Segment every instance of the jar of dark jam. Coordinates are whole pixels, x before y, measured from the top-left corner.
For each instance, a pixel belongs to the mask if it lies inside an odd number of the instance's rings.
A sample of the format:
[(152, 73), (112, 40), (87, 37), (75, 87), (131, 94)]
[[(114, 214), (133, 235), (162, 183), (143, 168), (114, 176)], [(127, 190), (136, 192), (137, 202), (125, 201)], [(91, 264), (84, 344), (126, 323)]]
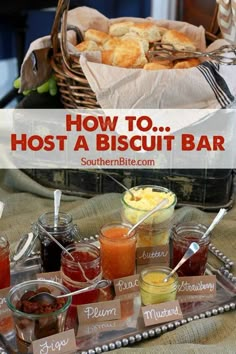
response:
[(49, 212), (41, 215), (36, 222), (33, 227), (33, 232), (39, 237), (40, 241), (40, 249), (42, 265), (43, 271), (47, 272), (58, 271), (60, 270), (61, 262), (61, 254), (62, 250), (56, 243), (52, 241), (42, 228), (42, 227), (54, 237), (60, 243), (65, 247), (70, 245), (79, 239), (77, 226), (73, 224), (72, 216), (69, 214), (60, 212), (57, 220), (55, 224), (54, 214), (53, 212)]
[(200, 248), (195, 255), (194, 255), (181, 266), (177, 272), (179, 276), (195, 276), (204, 275), (206, 268), (208, 254), (208, 250), (209, 242), (210, 235), (203, 239), (201, 238), (207, 229), (206, 225), (195, 223), (190, 222), (176, 225), (172, 228), (171, 237), (171, 265), (173, 269), (183, 256), (189, 246), (193, 242), (197, 242)]

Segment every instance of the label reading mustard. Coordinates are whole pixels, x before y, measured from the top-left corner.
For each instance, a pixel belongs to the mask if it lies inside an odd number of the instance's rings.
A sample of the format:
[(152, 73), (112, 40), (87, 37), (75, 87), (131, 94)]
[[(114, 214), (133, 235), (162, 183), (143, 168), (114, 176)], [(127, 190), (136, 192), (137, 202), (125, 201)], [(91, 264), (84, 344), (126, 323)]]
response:
[(170, 301), (172, 302), (167, 302), (163, 304), (152, 305), (146, 306), (141, 308), (145, 325), (146, 326), (173, 321), (181, 319), (183, 319), (183, 315), (178, 301)]
[(176, 274), (169, 278), (166, 283), (164, 280), (170, 272), (170, 268), (166, 267), (157, 266), (155, 267), (149, 267), (143, 270), (140, 275), (140, 291), (142, 303), (143, 305), (156, 304), (171, 301), (175, 301), (176, 297), (178, 282), (178, 278)]

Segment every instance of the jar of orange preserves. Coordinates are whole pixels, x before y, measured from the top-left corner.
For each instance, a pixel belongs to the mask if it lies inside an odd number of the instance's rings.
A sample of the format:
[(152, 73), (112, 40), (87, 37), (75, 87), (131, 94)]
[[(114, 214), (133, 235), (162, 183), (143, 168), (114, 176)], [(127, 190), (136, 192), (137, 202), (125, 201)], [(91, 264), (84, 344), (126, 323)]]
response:
[(127, 224), (119, 222), (107, 224), (101, 228), (99, 236), (100, 246), (100, 253), (102, 270), (104, 278), (111, 280), (128, 276), (135, 274), (136, 243), (136, 239), (135, 232), (132, 232), (129, 236), (128, 233), (131, 228), (131, 226)]

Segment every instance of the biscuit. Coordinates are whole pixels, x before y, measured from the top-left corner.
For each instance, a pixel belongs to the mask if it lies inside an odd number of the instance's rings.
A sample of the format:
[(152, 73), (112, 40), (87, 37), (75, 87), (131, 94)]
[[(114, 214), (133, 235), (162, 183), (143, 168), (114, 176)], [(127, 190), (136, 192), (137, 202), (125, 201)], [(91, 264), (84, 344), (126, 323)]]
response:
[(141, 68), (147, 63), (147, 59), (144, 52), (142, 45), (138, 42), (134, 40), (128, 39), (121, 41), (121, 43), (112, 50), (108, 51), (102, 51), (102, 63), (105, 64), (121, 67), (128, 68)]
[(138, 34), (131, 32), (129, 32), (124, 35), (125, 36), (120, 37), (122, 41), (123, 40), (128, 39), (132, 39), (139, 42), (142, 46), (145, 53), (149, 50), (149, 44), (148, 40), (142, 37), (141, 38)]
[(91, 40), (86, 40), (76, 45), (76, 47), (77, 49), (82, 52), (85, 51), (95, 51), (100, 50), (100, 48), (97, 43)]
[(104, 64), (109, 65), (113, 65), (113, 50), (102, 50), (101, 53), (101, 62)]
[(163, 64), (160, 62), (152, 62), (145, 64), (143, 68), (143, 69), (148, 70), (162, 70), (171, 69), (172, 67), (171, 65), (167, 65)]
[(157, 28), (159, 27), (154, 24), (150, 22), (143, 22), (139, 23), (136, 23), (130, 27), (130, 32), (136, 33), (137, 34), (141, 37), (146, 39), (147, 41), (151, 43), (157, 41), (158, 41), (161, 39), (161, 35), (159, 29)]
[(109, 32), (109, 33), (111, 36), (115, 36), (120, 37), (124, 35), (128, 32), (129, 32), (130, 26), (131, 26), (135, 23), (131, 21), (124, 21), (122, 22), (118, 22), (110, 25)]
[(110, 38), (106, 41), (105, 42), (102, 47), (103, 50), (112, 50), (117, 46), (120, 44), (121, 40), (120, 38), (116, 37), (112, 37)]
[(167, 28), (159, 26), (157, 26), (161, 36), (161, 37), (169, 30)]
[(189, 58), (191, 59), (186, 59), (178, 61), (176, 61), (174, 65), (174, 69), (184, 69), (198, 66), (200, 64), (200, 60), (196, 58)]
[(103, 44), (110, 38), (109, 34), (106, 33), (98, 30), (92, 29), (88, 29), (85, 33), (84, 37), (86, 41), (87, 40), (91, 40), (97, 43), (98, 44)]
[(164, 44), (170, 44), (177, 50), (192, 50), (192, 51), (196, 50), (196, 48), (194, 44), (190, 38), (184, 34), (178, 31), (174, 30), (168, 30), (167, 33), (166, 31), (162, 37), (161, 43), (162, 42)]

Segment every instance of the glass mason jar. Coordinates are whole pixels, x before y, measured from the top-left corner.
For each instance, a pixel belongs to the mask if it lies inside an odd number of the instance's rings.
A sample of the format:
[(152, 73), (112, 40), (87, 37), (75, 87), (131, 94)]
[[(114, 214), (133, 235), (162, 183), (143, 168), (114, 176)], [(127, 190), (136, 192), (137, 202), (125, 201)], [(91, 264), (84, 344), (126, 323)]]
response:
[(45, 272), (59, 271), (61, 264), (61, 254), (62, 250), (56, 243), (52, 241), (42, 228), (42, 227), (48, 232), (59, 242), (65, 247), (69, 245), (78, 240), (78, 231), (77, 226), (73, 224), (72, 216), (69, 214), (61, 212), (59, 214), (55, 224), (54, 212), (48, 212), (43, 214), (39, 217), (37, 222), (33, 225), (33, 232), (39, 237), (40, 241), (40, 250), (42, 263), (42, 267)]
[(196, 242), (200, 247), (196, 254), (195, 254), (180, 267), (177, 272), (179, 276), (195, 276), (202, 275), (205, 273), (208, 254), (208, 248), (210, 240), (210, 235), (203, 239), (201, 238), (207, 229), (206, 225), (190, 222), (176, 225), (172, 228), (171, 237), (171, 262), (173, 269), (183, 256), (189, 246), (192, 242)]
[(136, 252), (136, 236), (134, 231), (129, 236), (127, 232), (131, 229), (131, 225), (119, 222), (114, 222), (104, 225), (100, 230), (99, 236), (100, 246), (101, 261), (102, 267), (103, 277), (111, 280), (128, 276), (135, 274)]
[(4, 236), (0, 236), (0, 267), (1, 271), (0, 282), (0, 289), (6, 288), (10, 286), (10, 256), (9, 243), (6, 237)]
[(178, 287), (178, 277), (176, 273), (173, 274), (167, 282), (164, 282), (164, 279), (170, 274), (171, 270), (169, 267), (159, 266), (151, 266), (144, 269), (140, 274), (139, 283), (141, 299), (143, 305), (156, 304), (169, 301), (175, 301)]
[(129, 190), (133, 193), (134, 197), (127, 191), (122, 195), (122, 220), (131, 224), (132, 225), (136, 224), (146, 213), (152, 209), (166, 197), (168, 200), (168, 204), (164, 206), (151, 216), (144, 221), (137, 229), (137, 247), (150, 247), (162, 245), (168, 245), (172, 218), (177, 200), (176, 195), (168, 189), (160, 186), (150, 185), (141, 185), (132, 188)]
[[(84, 243), (76, 243), (73, 245), (66, 247), (67, 251), (70, 253), (74, 260), (64, 251), (62, 252), (61, 259), (61, 272), (62, 282), (71, 292), (80, 289), (84, 288), (100, 280), (102, 276), (101, 269), (100, 252), (98, 248), (90, 243)], [(100, 290), (99, 289), (95, 289), (84, 293), (73, 296), (72, 300), (72, 304), (75, 305), (91, 303), (98, 301), (98, 298)]]
[(16, 341), (19, 354), (20, 353), (32, 353), (32, 342), (38, 339), (42, 338), (62, 332), (65, 330), (66, 319), (66, 315), (70, 305), (71, 305), (71, 296), (64, 298), (64, 303), (54, 309), (50, 313), (49, 306), (45, 308), (45, 312), (39, 313), (34, 312), (35, 306), (33, 306), (31, 313), (23, 312), (21, 308), (19, 310), (20, 303), (22, 303), (22, 297), (27, 295), (25, 294), (29, 292), (36, 291), (40, 288), (48, 288), (54, 296), (69, 293), (68, 289), (61, 284), (50, 280), (30, 280), (16, 285), (11, 288), (6, 299), (8, 307), (11, 310), (16, 332)]

